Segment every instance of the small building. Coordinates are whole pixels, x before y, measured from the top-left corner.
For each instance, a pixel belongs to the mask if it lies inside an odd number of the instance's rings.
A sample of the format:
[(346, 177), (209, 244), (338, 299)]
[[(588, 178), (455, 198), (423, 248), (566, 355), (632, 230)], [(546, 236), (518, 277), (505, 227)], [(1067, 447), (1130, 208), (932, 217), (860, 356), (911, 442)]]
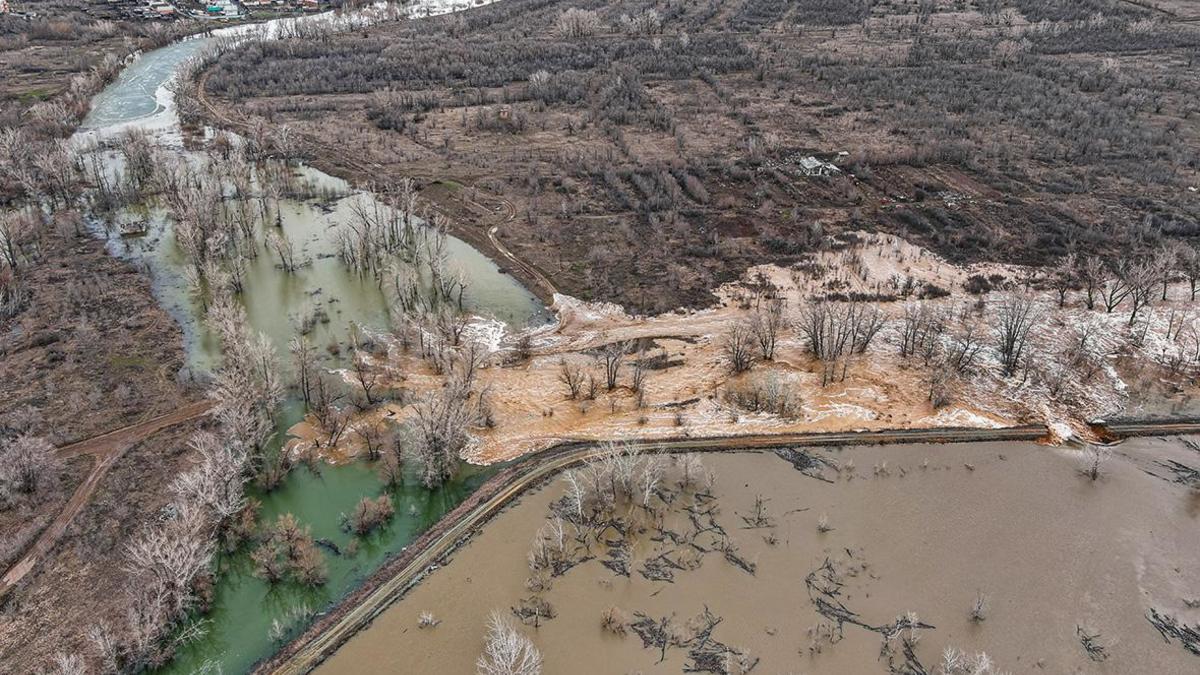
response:
[(8, 0), (0, 0), (0, 15), (9, 13), (10, 11)]

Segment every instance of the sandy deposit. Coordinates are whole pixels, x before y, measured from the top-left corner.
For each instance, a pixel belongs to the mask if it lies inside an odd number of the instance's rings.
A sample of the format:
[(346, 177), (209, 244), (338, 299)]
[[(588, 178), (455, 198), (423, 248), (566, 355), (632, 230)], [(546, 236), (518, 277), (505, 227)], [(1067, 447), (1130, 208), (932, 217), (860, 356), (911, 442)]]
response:
[[(967, 295), (961, 288), (972, 275), (1001, 275), (1020, 290), (1036, 275), (1029, 269), (992, 265), (961, 268), (894, 236), (863, 234), (845, 248), (818, 253), (809, 264), (793, 270), (764, 265), (749, 270), (742, 281), (717, 289), (718, 307), (646, 317), (628, 315), (621, 307), (556, 296), (556, 322), (530, 332), (531, 357), (514, 358), (521, 336), (502, 333), (502, 324), (481, 318), (465, 331), (491, 354), (490, 365), (480, 372), (478, 390), (485, 391), (496, 425), (475, 430), (465, 458), (479, 464), (509, 459), (567, 440), (717, 436), (777, 432), (810, 432), (958, 426), (988, 428), (1028, 423), (1052, 425), (1062, 436), (1087, 435), (1093, 420), (1187, 408), (1191, 396), (1164, 364), (1177, 355), (1190, 364), (1200, 352), (1200, 334), (1186, 288), (1172, 288), (1170, 302), (1157, 303), (1130, 328), (1124, 307), (1111, 314), (1086, 310), (1076, 292), (1066, 308), (1059, 308), (1052, 291), (1029, 291), (1038, 301), (1028, 366), (1012, 378), (1001, 373), (992, 323), (1005, 294)], [(866, 353), (848, 360), (846, 380), (822, 386), (821, 365), (807, 353), (806, 341), (791, 323), (810, 298), (853, 293), (903, 298), (907, 287), (910, 299), (873, 303), (888, 319)], [(952, 290), (951, 296), (924, 301), (957, 316), (954, 326), (975, 324), (981, 349), (974, 368), (953, 383), (950, 403), (936, 409), (929, 400), (929, 379), (937, 369), (898, 354), (903, 313), (919, 294), (933, 288)], [(764, 287), (784, 302), (786, 320), (773, 361), (760, 361), (749, 373), (731, 377), (723, 344), (732, 325), (746, 321), (761, 304)], [(444, 379), (394, 343), (379, 366), (410, 401), (440, 388)], [(614, 390), (606, 391), (599, 351), (616, 342), (647, 344), (645, 355), (666, 365), (647, 372), (641, 406), (631, 384), (634, 354), (627, 356)], [(795, 404), (788, 416), (747, 411), (729, 403), (729, 387), (753, 388), (779, 382)], [(570, 399), (559, 375), (565, 360), (598, 380), (596, 398)], [(1067, 350), (1086, 332), (1091, 373), (1073, 371)], [(353, 434), (345, 434), (336, 448), (316, 448), (326, 458), (343, 459), (359, 451)], [(368, 415), (398, 421), (408, 414), (405, 406), (395, 403)], [(319, 434), (297, 427), (297, 448), (311, 447)]]

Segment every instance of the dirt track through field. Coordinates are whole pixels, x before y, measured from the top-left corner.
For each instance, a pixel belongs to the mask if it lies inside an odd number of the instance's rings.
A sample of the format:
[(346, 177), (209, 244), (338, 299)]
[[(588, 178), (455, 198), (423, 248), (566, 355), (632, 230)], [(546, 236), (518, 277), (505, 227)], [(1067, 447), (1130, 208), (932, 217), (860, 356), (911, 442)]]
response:
[(169, 413), (62, 447), (57, 451), (62, 459), (88, 456), (93, 458), (93, 467), (62, 510), (20, 559), (9, 568), (0, 580), (0, 599), (18, 583), (52, 550), (67, 528), (90, 501), (100, 483), (111, 468), (130, 448), (164, 429), (197, 419), (208, 413), (212, 406), (211, 401), (201, 401), (177, 409)]

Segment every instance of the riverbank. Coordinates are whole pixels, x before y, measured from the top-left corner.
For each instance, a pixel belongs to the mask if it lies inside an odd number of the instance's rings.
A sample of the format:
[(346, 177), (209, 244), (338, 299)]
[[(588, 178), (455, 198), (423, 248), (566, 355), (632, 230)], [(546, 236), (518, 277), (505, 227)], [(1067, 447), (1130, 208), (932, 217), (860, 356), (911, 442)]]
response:
[[(318, 170), (346, 181), (358, 189), (386, 189), (406, 179), (413, 179), (421, 200), (446, 217), (445, 222), (449, 232), (485, 255), (532, 293), (546, 306), (551, 305), (558, 289), (542, 270), (498, 245), (493, 236), (503, 237), (504, 226), (515, 221), (517, 214), (515, 207), (503, 197), (472, 189), (473, 198), (468, 198), (463, 185), (451, 177), (408, 171), (397, 171), (376, 163), (364, 163), (343, 147), (323, 141), (321, 137), (301, 131), (297, 132), (307, 163)], [(236, 108), (212, 101), (206, 89), (206, 72), (197, 77), (196, 99), (204, 115), (198, 122), (184, 127), (193, 136), (201, 135), (200, 123), (244, 134), (249, 130), (249, 119)]]

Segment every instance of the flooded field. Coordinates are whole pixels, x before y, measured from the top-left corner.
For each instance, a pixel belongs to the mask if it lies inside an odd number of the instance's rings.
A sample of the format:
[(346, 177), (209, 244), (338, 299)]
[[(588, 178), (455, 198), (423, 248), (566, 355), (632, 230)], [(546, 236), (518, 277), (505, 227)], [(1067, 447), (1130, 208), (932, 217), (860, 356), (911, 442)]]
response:
[[(716, 480), (709, 499), (680, 493), (653, 518), (632, 507), (627, 536), (610, 529), (586, 547), (575, 546), (565, 570), (531, 586), (530, 546), (565, 490), (563, 480), (528, 495), (485, 528), (471, 543), (330, 658), (319, 671), (328, 675), (360, 672), (367, 662), (375, 672), (474, 672), (489, 612), (542, 608), (521, 628), (543, 653), (546, 673), (671, 673), (704, 666), (705, 651), (718, 644), (737, 655), (710, 672), (809, 673), (940, 672), (943, 649), (988, 653), (1000, 673), (1196, 673), (1200, 659), (1149, 621), (1152, 612), (1194, 626), (1200, 619), (1200, 569), (1194, 564), (1200, 545), (1200, 495), (1178, 482), (1184, 467), (1200, 467), (1200, 454), (1179, 440), (1148, 439), (1125, 442), (1103, 463), (1095, 481), (1085, 474), (1085, 451), (1024, 444), (923, 445), (811, 450), (788, 461), (771, 453), (699, 455)], [(602, 629), (602, 615), (613, 607), (621, 630)], [(425, 611), (440, 621), (434, 628), (417, 627)], [(725, 534), (716, 536), (705, 521), (709, 514)], [(655, 627), (670, 637), (654, 644)], [(703, 648), (695, 632), (707, 626)], [(568, 524), (567, 541), (580, 531)]]

